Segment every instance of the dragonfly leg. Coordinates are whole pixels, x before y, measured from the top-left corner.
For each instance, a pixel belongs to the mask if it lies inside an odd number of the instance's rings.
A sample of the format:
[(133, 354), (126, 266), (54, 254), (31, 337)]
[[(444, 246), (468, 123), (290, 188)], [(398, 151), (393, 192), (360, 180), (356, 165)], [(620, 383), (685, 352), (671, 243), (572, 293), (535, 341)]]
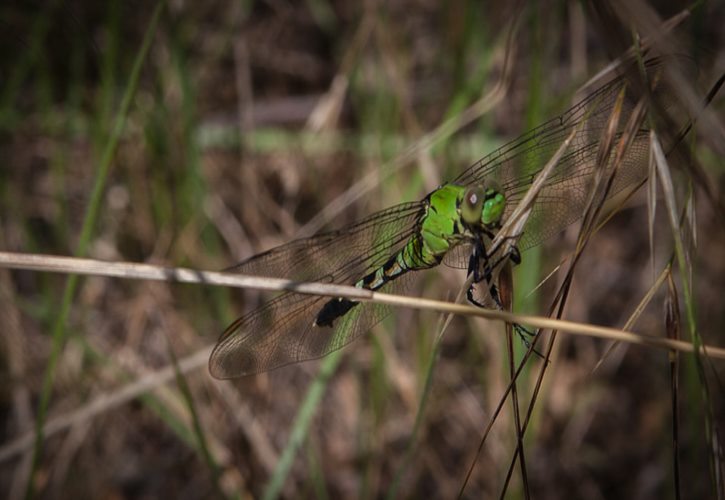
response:
[(467, 292), (467, 299), (469, 302), (477, 307), (484, 308), (486, 308), (486, 305), (480, 302), (475, 298), (474, 293), (474, 288), (475, 284), (472, 284), (469, 288)]
[(491, 268), (487, 265), (482, 265), (487, 259), (484, 243), (481, 239), (476, 239), (469, 261), (468, 268), (468, 276), (473, 276), (472, 284), (467, 291), (467, 300), (478, 307), (484, 308), (487, 306), (475, 299), (474, 292), (475, 286), (484, 280), (490, 284), (491, 280)]
[[(473, 247), (473, 251), (469, 259), (468, 272), (469, 276), (473, 275), (473, 280), (471, 285), (467, 291), (467, 298), (469, 302), (478, 307), (486, 308), (486, 305), (476, 299), (474, 292), (475, 286), (483, 281), (487, 284), (491, 298), (492, 298), (497, 309), (504, 310), (496, 284), (492, 282), (492, 270), (496, 268), (503, 260), (510, 258), (516, 265), (521, 262), (520, 252), (516, 246), (512, 246), (506, 255), (500, 256), (492, 266), (488, 261), (488, 257), (482, 240), (477, 239)], [(529, 339), (534, 337), (538, 334), (538, 330), (533, 331), (517, 323), (513, 323), (512, 326), (521, 340), (527, 348), (531, 348), (531, 343)], [(534, 348), (534, 353), (540, 357), (544, 357)]]
[[(495, 269), (499, 265), (507, 259), (510, 259), (515, 265), (519, 265), (521, 262), (521, 255), (519, 250), (516, 245), (512, 245), (504, 254), (497, 258), (497, 260), (491, 265), (491, 269)], [(515, 239), (519, 236), (511, 236), (504, 238), (504, 241), (510, 239)]]
[(513, 245), (515, 246), (510, 247), (509, 254), (508, 256), (515, 265), (519, 265), (521, 262), (521, 257), (520, 252), (517, 246)]
[(516, 246), (512, 246), (506, 255), (500, 256), (492, 265), (489, 261), (489, 257), (486, 252), (484, 244), (481, 239), (477, 239), (473, 247), (473, 251), (469, 259), (468, 270), (468, 276), (473, 275), (473, 283), (468, 292), (468, 296), (469, 300), (479, 306), (484, 307), (472, 299), (472, 286), (485, 280), (489, 285), (491, 289), (491, 294), (499, 307), (501, 306), (497, 293), (495, 293), (495, 286), (492, 282), (492, 271), (505, 260), (510, 258), (517, 266), (521, 261), (520, 252)]

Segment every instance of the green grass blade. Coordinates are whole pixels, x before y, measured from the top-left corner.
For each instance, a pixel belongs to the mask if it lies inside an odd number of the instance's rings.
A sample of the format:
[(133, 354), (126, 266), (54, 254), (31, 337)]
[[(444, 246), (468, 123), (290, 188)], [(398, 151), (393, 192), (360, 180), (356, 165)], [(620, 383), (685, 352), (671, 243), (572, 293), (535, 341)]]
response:
[(168, 346), (168, 350), (175, 372), (177, 384), (183, 397), (191, 416), (193, 430), (198, 448), (209, 470), (212, 480), (214, 491), (216, 497), (222, 499), (226, 498), (220, 484), (220, 473), (219, 468), (210, 451), (201, 421), (195, 404), (193, 395), (185, 376), (179, 368), (178, 360), (173, 349), (171, 338), (167, 338)]
[(309, 389), (295, 419), (290, 436), (268, 485), (261, 497), (265, 500), (270, 500), (278, 498), (281, 492), (292, 465), (294, 459), (301, 445), (306, 438), (311, 422), (324, 394), (330, 379), (336, 371), (337, 367), (343, 356), (343, 350), (336, 350), (322, 359), (318, 374)]
[[(98, 170), (85, 218), (83, 222), (76, 255), (81, 256), (86, 254), (95, 225), (111, 164), (126, 123), (126, 118), (138, 85), (141, 69), (148, 53), (153, 38), (165, 3), (162, 1), (157, 5), (131, 72), (128, 83), (112, 133), (106, 145)], [(53, 342), (42, 386), (35, 427), (36, 432), (30, 478), (26, 490), (26, 499), (35, 497), (34, 484), (34, 476), (39, 463), (43, 439), (43, 426), (46, 416), (53, 386), (56, 367), (67, 336), (66, 325), (78, 282), (78, 275), (70, 275), (63, 293), (60, 309), (52, 331)]]

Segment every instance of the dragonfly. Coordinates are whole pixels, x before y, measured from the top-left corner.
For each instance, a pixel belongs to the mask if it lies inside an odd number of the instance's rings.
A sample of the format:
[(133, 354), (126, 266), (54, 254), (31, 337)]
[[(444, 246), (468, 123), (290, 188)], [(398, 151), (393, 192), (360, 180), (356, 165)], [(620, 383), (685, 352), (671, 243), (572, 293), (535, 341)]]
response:
[[(524, 228), (510, 254), (513, 263), (520, 261), (519, 252), (540, 244), (580, 218), (587, 205), (596, 171), (601, 138), (620, 94), (624, 94), (620, 123), (625, 123), (635, 108), (639, 93), (632, 90), (631, 80), (621, 75), (610, 80), (563, 113), (488, 154), (464, 170), (458, 177), (442, 185), (418, 201), (395, 205), (342, 228), (295, 240), (254, 256), (227, 270), (233, 273), (290, 279), (294, 281), (352, 285), (359, 288), (397, 294), (404, 293), (417, 273), (444, 264), (477, 274), (471, 287), (491, 273), (476, 271), (490, 262), (486, 246), (526, 194), (537, 174), (572, 133), (573, 138), (539, 192)], [(345, 298), (303, 295), (287, 290), (234, 322), (221, 335), (210, 357), (209, 368), (213, 377), (225, 379), (263, 372), (290, 364), (321, 357), (346, 345), (368, 331), (392, 311), (387, 305)], [(643, 126), (638, 130), (624, 158), (614, 171), (607, 200), (629, 187), (642, 185), (648, 174), (649, 132)], [(647, 81), (654, 81), (654, 73), (663, 66), (657, 59), (645, 63)], [(468, 299), (478, 304), (469, 288)], [(606, 168), (613, 169), (611, 160)]]

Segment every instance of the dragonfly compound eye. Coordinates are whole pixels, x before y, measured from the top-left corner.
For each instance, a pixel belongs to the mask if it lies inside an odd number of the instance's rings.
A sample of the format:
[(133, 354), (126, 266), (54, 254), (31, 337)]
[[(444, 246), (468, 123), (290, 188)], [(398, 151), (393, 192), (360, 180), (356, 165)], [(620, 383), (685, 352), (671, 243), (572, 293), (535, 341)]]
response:
[(479, 225), (482, 219), (481, 216), (485, 198), (485, 191), (480, 187), (473, 187), (466, 189), (461, 207), (461, 216), (466, 223), (473, 225)]
[(489, 188), (486, 191), (483, 203), (483, 207), (481, 215), (481, 220), (483, 224), (487, 226), (499, 223), (503, 215), (505, 204), (505, 197), (502, 192), (495, 188)]

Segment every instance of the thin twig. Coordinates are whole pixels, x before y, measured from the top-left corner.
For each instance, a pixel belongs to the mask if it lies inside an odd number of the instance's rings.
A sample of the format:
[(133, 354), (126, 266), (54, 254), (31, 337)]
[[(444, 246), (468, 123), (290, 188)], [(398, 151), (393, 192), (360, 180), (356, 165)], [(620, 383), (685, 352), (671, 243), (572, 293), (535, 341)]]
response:
[[(690, 353), (695, 351), (692, 343), (639, 334), (619, 329), (537, 316), (522, 315), (436, 300), (374, 292), (356, 287), (321, 283), (306, 283), (283, 279), (260, 277), (178, 268), (171, 268), (145, 264), (100, 261), (96, 260), (33, 254), (23, 254), (0, 252), (0, 267), (42, 271), (173, 282), (194, 283), (272, 291), (292, 291), (305, 294), (347, 298), (396, 306), (473, 316), (513, 323), (526, 324), (536, 328), (554, 328), (570, 334), (596, 337)], [(719, 359), (725, 359), (725, 348), (702, 345), (700, 354)]]

